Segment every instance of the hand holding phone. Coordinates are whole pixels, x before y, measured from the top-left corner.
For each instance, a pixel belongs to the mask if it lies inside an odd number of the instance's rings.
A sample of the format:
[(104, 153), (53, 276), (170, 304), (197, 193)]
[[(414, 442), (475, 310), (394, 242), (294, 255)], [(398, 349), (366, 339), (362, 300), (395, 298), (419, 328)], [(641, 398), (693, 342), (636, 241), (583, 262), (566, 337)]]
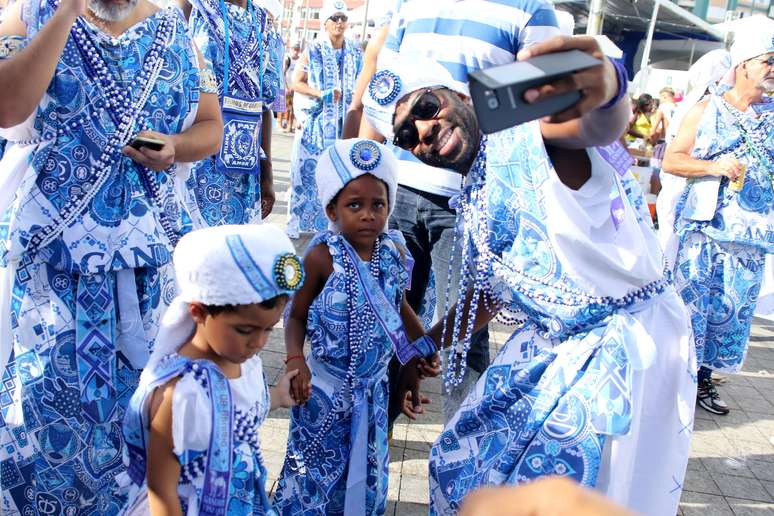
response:
[(560, 123), (578, 118), (612, 100), (618, 92), (618, 77), (615, 67), (605, 55), (598, 40), (592, 36), (558, 36), (536, 44), (518, 53), (517, 58), (522, 61), (558, 52), (578, 50), (599, 61), (598, 65), (575, 72), (561, 79), (526, 92), (525, 97), (528, 102), (536, 103), (550, 97), (574, 90), (582, 91), (581, 99), (568, 108), (549, 117), (547, 121), (553, 123)]
[[(589, 68), (601, 65), (602, 62), (579, 50), (572, 50), (540, 55), (525, 61), (519, 61), (474, 72), (469, 75), (470, 93), (481, 130), (488, 134), (549, 115), (567, 110), (583, 98), (579, 87), (571, 87), (559, 92), (555, 85), (561, 81), (572, 81), (573, 75)], [(538, 99), (537, 91), (541, 88), (552, 88), (551, 94)]]
[(159, 139), (149, 137), (145, 136), (137, 135), (129, 142), (129, 146), (135, 149), (139, 150), (143, 147), (146, 147), (152, 150), (156, 151), (160, 151), (164, 145), (164, 141)]
[(168, 135), (156, 132), (144, 131), (134, 136), (127, 145), (123, 147), (122, 152), (136, 162), (149, 169), (156, 171), (162, 171), (167, 169), (175, 163), (176, 151), (173, 138)]

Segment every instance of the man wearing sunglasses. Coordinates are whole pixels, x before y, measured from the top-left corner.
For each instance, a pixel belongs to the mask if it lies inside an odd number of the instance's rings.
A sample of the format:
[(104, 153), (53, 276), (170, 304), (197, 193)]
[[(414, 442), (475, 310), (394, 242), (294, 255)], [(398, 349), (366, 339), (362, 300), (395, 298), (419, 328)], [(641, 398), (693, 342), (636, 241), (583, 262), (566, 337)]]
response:
[[(513, 62), (518, 53), (559, 34), (557, 16), (550, 2), (539, 0), (441, 0), (430, 2), (423, 0), (398, 0), (379, 61), (384, 62), (397, 54), (418, 53), (441, 63), (458, 86), (466, 87), (468, 74), (479, 69)], [(460, 192), (461, 176), (456, 171), (438, 166), (435, 160), (433, 168), (423, 164), (407, 150), (395, 146), (395, 152), (401, 163), (397, 204), (398, 208), (390, 221), (390, 227), (402, 232), (416, 261), (412, 276), (412, 288), (408, 294), (409, 302), (418, 310), (430, 281), (431, 270), (435, 278), (439, 300), (436, 312), (440, 316), (444, 308), (447, 283), (457, 284), (456, 267), (452, 267), (452, 275), (448, 279), (449, 261), (459, 260), (459, 247), (452, 257), (452, 246), (455, 223), (455, 214), (448, 201)], [(465, 377), (462, 383), (443, 392), (443, 413), (447, 420), (454, 414), (467, 393), (490, 362), (488, 330), (484, 327), (473, 335)], [(616, 123), (604, 123), (595, 125), (587, 123), (582, 146), (593, 145), (596, 140), (619, 136), (606, 131), (615, 131)], [(591, 76), (592, 88), (586, 90), (586, 101), (608, 88), (615, 88), (616, 74), (601, 73), (598, 68)], [(360, 137), (379, 138), (378, 132), (364, 124), (360, 132)], [(390, 410), (390, 417), (400, 413), (398, 407)], [(550, 125), (545, 130), (556, 132), (557, 126)], [(371, 79), (367, 77), (359, 79), (359, 85)]]
[(698, 405), (711, 413), (725, 415), (730, 409), (720, 397), (711, 379), (712, 370), (733, 373), (739, 371), (745, 359), (753, 314), (764, 275), (766, 256), (774, 253), (774, 99), (766, 94), (774, 89), (774, 21), (761, 16), (757, 27), (738, 34), (730, 50), (732, 66), (723, 81), (728, 85), (700, 102), (688, 112), (674, 140), (667, 149), (663, 163), (664, 171), (689, 178), (685, 193), (675, 209), (675, 227), (680, 238), (674, 273), (676, 284), (691, 313), (699, 372)]
[[(571, 81), (586, 92), (580, 104), (554, 118), (568, 123), (551, 124), (535, 121), (483, 137), (467, 92), (440, 63), (414, 55), (402, 55), (383, 64), (373, 77), (364, 101), (367, 119), (396, 144), (431, 166), (455, 170), (465, 177), (465, 189), (454, 201), (458, 215), (456, 245), (464, 251), (457, 285), (458, 303), (427, 333), (438, 346), (451, 347), (443, 378), (446, 388), (460, 384), (473, 333), (499, 314), (516, 328), (431, 447), (429, 469), (431, 514), (455, 514), (468, 493), (485, 485), (520, 484), (546, 475), (570, 476), (586, 487), (595, 487), (619, 504), (647, 515), (675, 514), (690, 450), (690, 433), (696, 389), (688, 312), (663, 271), (663, 257), (651, 223), (637, 208), (638, 195), (624, 188), (620, 174), (597, 148), (584, 148), (583, 140), (593, 139), (605, 146), (626, 128), (626, 88), (605, 88), (600, 75), (611, 68), (593, 37), (564, 37), (533, 45), (530, 54), (577, 48), (584, 49), (605, 62), (601, 70), (576, 74)], [(601, 125), (614, 136), (588, 138), (586, 131)], [(573, 86), (562, 82), (549, 87), (554, 92)]]
[(291, 157), (291, 184), (287, 233), (292, 238), (298, 238), (300, 232), (317, 232), (327, 228), (328, 220), (319, 201), (314, 172), (317, 160), (324, 150), (341, 137), (346, 107), (351, 103), (357, 77), (362, 67), (362, 51), (358, 42), (344, 37), (348, 26), (347, 6), (344, 0), (325, 0), (320, 17), (325, 23), (325, 34), (309, 44), (301, 57), (294, 73), (293, 88), (295, 92), (313, 99), (311, 107), (304, 109), (304, 119), (302, 132), (296, 134)]

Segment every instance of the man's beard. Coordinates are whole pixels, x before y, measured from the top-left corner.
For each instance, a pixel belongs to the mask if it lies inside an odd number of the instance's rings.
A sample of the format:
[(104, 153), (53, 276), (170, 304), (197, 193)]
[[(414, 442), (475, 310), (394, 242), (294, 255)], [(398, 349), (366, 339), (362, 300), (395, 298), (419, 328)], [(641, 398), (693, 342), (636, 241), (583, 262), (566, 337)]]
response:
[(773, 92), (774, 90), (774, 78), (763, 80), (758, 86), (763, 92), (768, 93)]
[(430, 166), (455, 170), (462, 174), (467, 174), (477, 154), (480, 137), (478, 123), (474, 113), (472, 107), (461, 102), (460, 105), (449, 115), (449, 122), (459, 130), (462, 142), (461, 149), (456, 156), (442, 156), (434, 152), (425, 153), (415, 156), (420, 160)]
[(124, 5), (103, 0), (88, 0), (88, 7), (95, 17), (107, 22), (117, 22), (126, 18), (133, 10), (136, 6), (139, 0), (130, 0)]

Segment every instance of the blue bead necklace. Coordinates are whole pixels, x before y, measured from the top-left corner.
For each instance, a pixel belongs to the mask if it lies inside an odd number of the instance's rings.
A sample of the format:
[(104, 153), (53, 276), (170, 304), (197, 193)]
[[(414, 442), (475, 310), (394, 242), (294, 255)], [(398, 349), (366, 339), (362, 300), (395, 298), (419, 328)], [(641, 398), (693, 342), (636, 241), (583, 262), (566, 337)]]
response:
[[(350, 358), (346, 375), (342, 383), (342, 388), (335, 393), (332, 408), (321, 425), (320, 429), (304, 449), (304, 458), (310, 458), (315, 462), (321, 461), (324, 457), (324, 451), (322, 447), (322, 439), (326, 437), (335, 417), (341, 413), (351, 410), (355, 401), (353, 391), (355, 387), (357, 367), (371, 337), (375, 322), (375, 316), (366, 303), (365, 307), (357, 307), (356, 300), (360, 286), (356, 270), (357, 264), (353, 263), (346, 250), (342, 235), (338, 235), (337, 253), (342, 257), (347, 295), (348, 313), (348, 342), (350, 350)], [(382, 243), (380, 235), (375, 241), (369, 266), (371, 275), (378, 281), (380, 276), (380, 264)]]
[[(173, 38), (175, 29), (174, 12), (170, 9), (164, 15), (158, 27), (156, 35), (140, 71), (134, 79), (128, 91), (119, 88), (102, 56), (84, 28), (86, 22), (82, 18), (78, 19), (71, 30), (71, 36), (84, 64), (97, 85), (103, 101), (96, 106), (99, 113), (107, 111), (117, 123), (117, 128), (114, 134), (109, 138), (89, 176), (84, 182), (90, 184), (90, 189), (79, 198), (70, 198), (65, 204), (53, 221), (32, 236), (26, 250), (33, 254), (50, 243), (61, 234), (65, 227), (71, 224), (99, 191), (110, 175), (111, 169), (121, 160), (120, 151), (132, 136), (142, 110), (151, 94), (164, 62), (163, 49)], [(171, 224), (165, 217), (161, 217), (162, 227), (170, 238), (176, 238)], [(151, 184), (152, 189), (149, 193), (154, 200), (158, 201), (162, 196), (157, 184)], [(138, 97), (133, 101), (130, 91), (140, 91)], [(75, 120), (69, 123), (71, 128), (77, 127)]]

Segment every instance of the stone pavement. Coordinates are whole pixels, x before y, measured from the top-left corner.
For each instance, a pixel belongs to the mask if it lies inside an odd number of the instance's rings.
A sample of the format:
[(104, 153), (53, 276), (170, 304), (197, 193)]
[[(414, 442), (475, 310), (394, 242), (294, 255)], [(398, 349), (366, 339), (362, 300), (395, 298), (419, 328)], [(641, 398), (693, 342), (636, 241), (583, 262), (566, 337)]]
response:
[[(686, 516), (774, 516), (774, 322), (756, 318), (751, 338), (749, 353), (742, 373), (725, 378), (719, 389), (722, 397), (732, 409), (728, 416), (715, 416), (698, 408), (696, 415), (692, 449), (679, 514)], [(390, 448), (390, 478), (388, 515), (404, 516), (426, 514), (428, 501), (427, 458), (430, 446), (442, 429), (439, 379), (430, 379), (423, 384), (423, 390), (432, 400), (425, 415), (415, 422), (401, 416), (395, 427)], [(271, 413), (261, 431), (262, 444), (272, 491), (281, 469), (285, 451), (289, 420), (287, 409)], [(269, 222), (285, 228), (289, 182), (290, 137), (278, 132), (273, 140), (273, 158), (277, 201)], [(284, 343), (282, 331), (278, 327), (262, 355), (269, 383), (274, 384), (283, 371)], [(490, 332), (492, 357), (497, 352), (509, 334), (508, 328), (495, 325)], [(298, 250), (302, 253), (308, 239), (303, 238), (296, 242)]]

